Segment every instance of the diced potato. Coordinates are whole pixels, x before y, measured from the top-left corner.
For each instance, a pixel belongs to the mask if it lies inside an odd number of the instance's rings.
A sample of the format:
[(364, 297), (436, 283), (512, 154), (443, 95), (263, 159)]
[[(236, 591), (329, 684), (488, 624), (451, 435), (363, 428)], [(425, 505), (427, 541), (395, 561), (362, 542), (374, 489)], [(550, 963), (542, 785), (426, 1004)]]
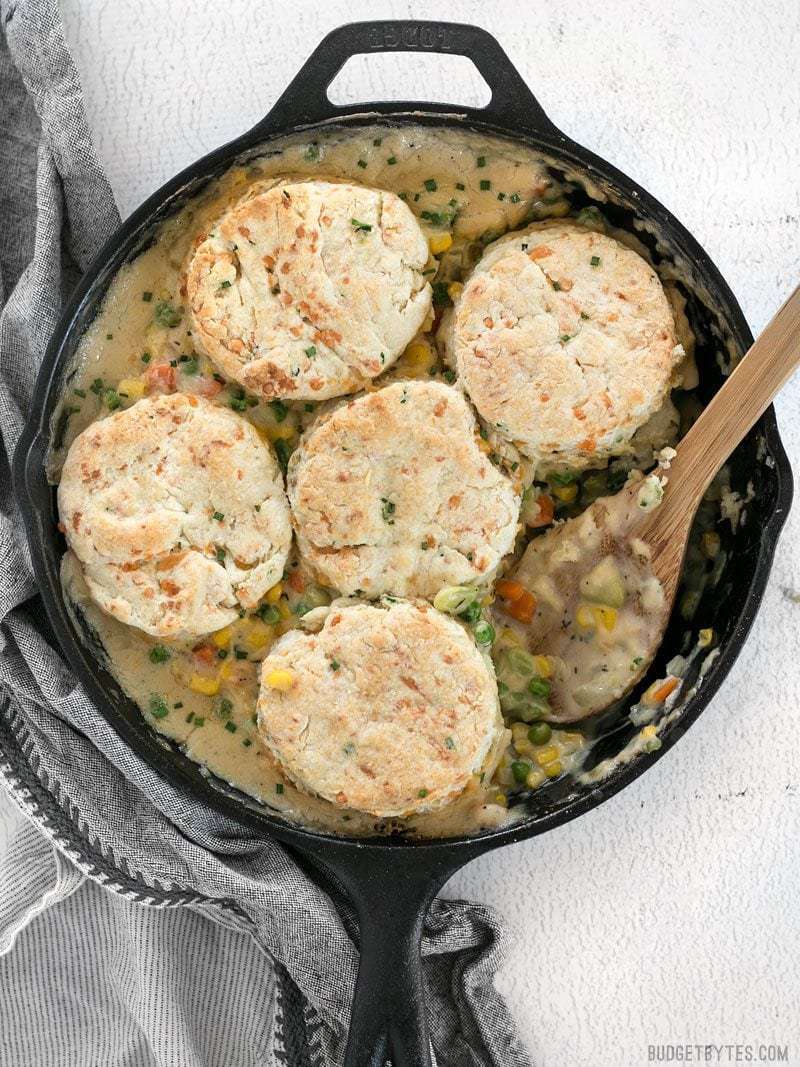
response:
[(145, 391), (145, 383), (143, 379), (139, 378), (127, 378), (119, 381), (117, 388), (117, 392), (124, 398), (134, 401), (141, 399)]
[(249, 618), (243, 626), (243, 639), (246, 646), (250, 651), (258, 651), (264, 648), (272, 642), (274, 638), (275, 632), (273, 627), (256, 618)]
[(581, 594), (588, 600), (614, 608), (621, 608), (625, 601), (626, 593), (623, 579), (618, 566), (612, 556), (605, 556), (580, 582)]
[(214, 644), (219, 648), (224, 648), (230, 643), (232, 636), (232, 627), (228, 626), (214, 633), (211, 638)]

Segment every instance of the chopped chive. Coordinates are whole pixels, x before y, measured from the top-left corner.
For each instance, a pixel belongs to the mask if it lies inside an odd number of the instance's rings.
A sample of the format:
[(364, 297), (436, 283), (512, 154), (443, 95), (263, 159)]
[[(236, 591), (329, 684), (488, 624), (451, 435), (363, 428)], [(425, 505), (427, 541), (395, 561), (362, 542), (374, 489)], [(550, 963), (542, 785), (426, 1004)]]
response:
[(320, 152), (319, 146), (315, 143), (313, 143), (308, 145), (305, 152), (305, 157), (306, 161), (313, 162), (319, 160)]
[(555, 291), (561, 291), (562, 287), (560, 283), (556, 280), (552, 281), (552, 286)]
[(90, 387), (91, 390), (94, 394), (99, 396), (103, 389), (104, 385), (102, 378), (95, 378)]
[(593, 267), (598, 267), (601, 262), (600, 256), (592, 256), (590, 259), (590, 265)]
[(224, 280), (219, 284), (218, 289), (222, 290), (227, 289), (231, 287), (231, 282), (228, 280)]
[(162, 645), (156, 645), (149, 650), (149, 659), (154, 664), (162, 664), (168, 661), (171, 657), (171, 651)]
[(455, 742), (452, 737), (449, 736), (445, 738), (445, 747), (453, 751), (456, 747)]
[(306, 355), (310, 358), (313, 358), (317, 353), (316, 345), (312, 345), (304, 350)]
[(220, 648), (217, 653), (218, 658), (223, 660), (227, 658), (228, 654), (228, 650), (224, 648)]
[(486, 166), (486, 156), (478, 156), (476, 162), (477, 168), (482, 168)]
[(185, 718), (185, 722), (190, 723), (191, 723), (194, 717), (194, 713), (190, 711), (186, 716)]
[(354, 218), (351, 218), (351, 224), (357, 232), (370, 232), (372, 229), (372, 225), (358, 220)]
[(276, 783), (275, 789), (276, 793), (280, 795), (284, 793), (284, 787), (283, 783)]
[(284, 473), (286, 473), (290, 452), (289, 444), (283, 439), (279, 439), (274, 442), (274, 448), (280, 465)]
[(507, 195), (503, 192), (499, 192), (497, 195), (497, 199), (500, 201), (504, 201)]
[(85, 390), (77, 388), (76, 387), (73, 391), (75, 394), (81, 398), (85, 398), (86, 394)]
[(451, 302), (448, 290), (448, 284), (445, 282), (434, 282), (432, 287), (433, 295), (433, 303), (435, 307), (440, 307), (449, 306)]
[(150, 291), (143, 291), (142, 296), (142, 301), (146, 303), (150, 303), (153, 297), (153, 293)]
[(436, 180), (431, 177), (423, 182), (425, 189), (429, 192), (433, 192), (437, 191), (438, 187)]
[(144, 352), (141, 357), (141, 361), (146, 364), (148, 364), (152, 358), (150, 352)]
[(455, 383), (456, 379), (456, 372), (449, 368), (446, 368), (442, 373), (443, 380), (449, 384)]
[(237, 647), (234, 647), (234, 653), (235, 659), (240, 660), (245, 660), (249, 657), (247, 651)]
[(429, 795), (429, 791), (425, 788), (419, 789), (417, 794), (419, 798), (424, 798)]
[(510, 202), (515, 203), (519, 203), (521, 199), (520, 195), (517, 193), (513, 193), (509, 198)]
[(104, 396), (105, 401), (110, 411), (115, 410), (121, 406), (121, 399), (119, 393), (114, 389), (106, 389)]
[(480, 181), (479, 186), (481, 191), (487, 191), (491, 189), (491, 181), (484, 179)]
[(381, 510), (382, 518), (390, 525), (394, 524), (392, 517), (395, 514), (396, 506), (394, 502), (386, 498), (381, 498), (382, 507)]
[(174, 703), (173, 707), (176, 709), (180, 709), (184, 706), (182, 701), (179, 701)]
[(237, 730), (237, 725), (231, 721), (227, 721), (224, 726), (225, 730), (231, 733), (235, 733)]
[(340, 664), (338, 660), (332, 659), (330, 662), (330, 668), (333, 672), (340, 670)]
[(461, 191), (465, 190), (465, 184), (461, 182), (457, 182), (456, 181), (455, 186), (456, 189)]
[(242, 741), (242, 743), (243, 747), (247, 748), (251, 746), (252, 744), (252, 740), (248, 738)]
[(203, 727), (205, 722), (205, 717), (201, 716), (195, 716), (194, 723), (195, 727)]
[(381, 146), (382, 142), (382, 138), (376, 138), (374, 139), (373, 140), (373, 146), (377, 147)]
[(216, 559), (219, 563), (224, 563), (226, 556), (226, 550), (222, 547), (217, 547), (215, 551), (215, 555)]
[(106, 339), (108, 340), (112, 340), (114, 336), (114, 334), (112, 333), (107, 333), (106, 335)]
[(394, 165), (397, 163), (397, 159), (394, 155), (389, 157), (388, 156), (387, 163), (389, 165)]
[(358, 167), (365, 169), (367, 168), (367, 161), (363, 159), (359, 159), (357, 162)]
[(199, 366), (197, 358), (193, 357), (191, 358), (187, 358), (181, 362), (181, 368), (183, 373), (188, 376), (193, 376), (198, 373)]

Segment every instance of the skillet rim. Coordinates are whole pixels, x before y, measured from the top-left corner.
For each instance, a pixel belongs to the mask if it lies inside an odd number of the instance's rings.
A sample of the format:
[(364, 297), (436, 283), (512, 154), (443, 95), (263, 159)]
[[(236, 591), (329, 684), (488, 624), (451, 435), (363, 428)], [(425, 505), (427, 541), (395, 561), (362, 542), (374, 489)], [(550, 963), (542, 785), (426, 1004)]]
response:
[(67, 303), (47, 347), (32, 394), (31, 409), (13, 457), (13, 485), (21, 509), (35, 577), (47, 615), (68, 663), (107, 721), (127, 745), (159, 775), (177, 776), (188, 792), (250, 830), (259, 830), (288, 844), (318, 852), (371, 852), (397, 855), (397, 850), (422, 851), (431, 862), (461, 865), (480, 853), (540, 834), (568, 822), (611, 798), (651, 767), (682, 737), (712, 700), (742, 648), (760, 605), (779, 539), (793, 496), (792, 473), (771, 406), (750, 433), (762, 435), (774, 463), (776, 505), (763, 529), (753, 572), (740, 616), (703, 682), (685, 704), (655, 753), (641, 753), (602, 782), (577, 794), (559, 809), (472, 835), (433, 839), (384, 836), (355, 837), (324, 832), (294, 824), (253, 799), (246, 803), (209, 783), (208, 772), (154, 732), (143, 718), (136, 724), (114, 710), (106, 700), (105, 689), (87, 661), (93, 660), (68, 621), (57, 575), (50, 575), (44, 548), (49, 520), (35, 500), (36, 483), (53, 497), (43, 466), (49, 443), (49, 421), (71, 353), (68, 348), (82, 310), (100, 288), (104, 292), (139, 240), (158, 220), (159, 213), (194, 194), (243, 154), (255, 158), (256, 149), (304, 132), (379, 123), (459, 128), (515, 141), (595, 177), (602, 178), (641, 206), (642, 215), (671, 237), (718, 302), (721, 319), (743, 351), (754, 341), (738, 302), (713, 261), (687, 229), (658, 200), (622, 172), (548, 125), (538, 130), (502, 125), (479, 110), (432, 103), (389, 102), (336, 109), (334, 117), (287, 127), (271, 122), (271, 115), (244, 134), (189, 165), (152, 194), (120, 226), (97, 253)]

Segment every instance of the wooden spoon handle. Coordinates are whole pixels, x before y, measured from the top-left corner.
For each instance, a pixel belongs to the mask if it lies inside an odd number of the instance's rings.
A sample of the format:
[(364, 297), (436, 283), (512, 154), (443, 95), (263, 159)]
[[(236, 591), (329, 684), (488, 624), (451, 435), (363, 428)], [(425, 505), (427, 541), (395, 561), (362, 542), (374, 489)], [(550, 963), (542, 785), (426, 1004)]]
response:
[(664, 503), (656, 513), (659, 523), (663, 522), (666, 510), (693, 514), (697, 504), (714, 476), (769, 405), (772, 400), (800, 363), (800, 285), (789, 297), (739, 363), (677, 447), (678, 455), (671, 465)]

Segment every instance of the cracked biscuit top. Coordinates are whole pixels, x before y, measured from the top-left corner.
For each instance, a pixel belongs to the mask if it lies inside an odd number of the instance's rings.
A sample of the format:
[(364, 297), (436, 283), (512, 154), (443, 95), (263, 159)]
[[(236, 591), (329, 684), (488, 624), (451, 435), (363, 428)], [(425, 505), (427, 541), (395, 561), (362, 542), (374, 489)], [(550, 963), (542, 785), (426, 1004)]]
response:
[(321, 400), (357, 391), (393, 363), (421, 327), (431, 307), (431, 290), (423, 274), (428, 255), (427, 242), (412, 212), (396, 194), (341, 182), (307, 180), (260, 183), (223, 215), (195, 250), (188, 268), (186, 284), (193, 324), (193, 339), (228, 377), (263, 399)]

